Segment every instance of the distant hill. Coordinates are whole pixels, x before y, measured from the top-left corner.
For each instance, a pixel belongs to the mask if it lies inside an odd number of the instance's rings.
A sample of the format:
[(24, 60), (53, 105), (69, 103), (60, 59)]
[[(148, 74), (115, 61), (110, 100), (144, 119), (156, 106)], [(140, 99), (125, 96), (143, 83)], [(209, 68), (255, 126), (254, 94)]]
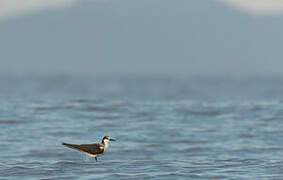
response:
[(0, 55), (1, 63), (0, 70), (6, 72), (59, 72), (82, 73), (157, 73), (182, 74), (280, 74), (282, 70), (283, 60), (283, 17), (258, 17), (249, 15), (228, 7), (214, 0), (181, 0), (177, 1), (167, 0), (144, 0), (140, 1), (126, 0), (110, 1), (106, 3), (97, 3), (88, 1), (69, 8), (47, 10), (34, 14), (0, 22)]

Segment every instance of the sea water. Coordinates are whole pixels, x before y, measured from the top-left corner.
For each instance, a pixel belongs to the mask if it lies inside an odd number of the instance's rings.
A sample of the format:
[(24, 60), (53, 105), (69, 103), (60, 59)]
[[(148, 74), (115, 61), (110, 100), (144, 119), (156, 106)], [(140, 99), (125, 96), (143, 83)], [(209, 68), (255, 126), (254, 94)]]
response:
[[(0, 179), (25, 179), (29, 180), (74, 179), (158, 179), (283, 179), (283, 79), (277, 78), (210, 78), (184, 77), (180, 78), (163, 76), (123, 76), (75, 77), (66, 75), (22, 76), (6, 76), (0, 77)], [(118, 141), (110, 143), (109, 150), (106, 155), (98, 158), (98, 162), (80, 152), (61, 146), (62, 141), (76, 144), (100, 142), (102, 137), (108, 135)]]

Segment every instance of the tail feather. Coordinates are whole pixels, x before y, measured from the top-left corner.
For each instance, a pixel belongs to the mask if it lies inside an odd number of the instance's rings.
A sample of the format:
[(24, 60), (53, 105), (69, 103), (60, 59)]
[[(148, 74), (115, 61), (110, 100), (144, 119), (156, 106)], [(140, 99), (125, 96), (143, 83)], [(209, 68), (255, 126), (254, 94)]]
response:
[(70, 148), (77, 150), (81, 150), (77, 148), (80, 146), (78, 145), (72, 144), (64, 143), (63, 141), (62, 145), (63, 145)]

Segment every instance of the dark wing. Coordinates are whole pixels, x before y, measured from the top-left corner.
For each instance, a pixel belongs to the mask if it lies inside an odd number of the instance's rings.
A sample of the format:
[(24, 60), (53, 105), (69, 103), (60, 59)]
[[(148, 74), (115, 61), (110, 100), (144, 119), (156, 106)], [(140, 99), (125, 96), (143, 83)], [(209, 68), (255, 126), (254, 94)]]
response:
[(85, 153), (94, 154), (102, 154), (104, 150), (103, 146), (99, 144), (83, 144), (79, 145), (64, 143), (61, 144), (63, 145), (73, 149), (78, 150)]

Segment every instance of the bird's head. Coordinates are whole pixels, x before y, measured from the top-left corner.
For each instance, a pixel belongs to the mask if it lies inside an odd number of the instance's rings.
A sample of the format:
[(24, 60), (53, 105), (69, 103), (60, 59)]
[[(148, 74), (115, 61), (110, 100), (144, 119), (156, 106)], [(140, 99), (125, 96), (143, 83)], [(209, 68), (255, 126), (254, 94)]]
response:
[(102, 140), (103, 143), (107, 143), (111, 141), (116, 141), (116, 140), (111, 138), (108, 136), (104, 136)]

